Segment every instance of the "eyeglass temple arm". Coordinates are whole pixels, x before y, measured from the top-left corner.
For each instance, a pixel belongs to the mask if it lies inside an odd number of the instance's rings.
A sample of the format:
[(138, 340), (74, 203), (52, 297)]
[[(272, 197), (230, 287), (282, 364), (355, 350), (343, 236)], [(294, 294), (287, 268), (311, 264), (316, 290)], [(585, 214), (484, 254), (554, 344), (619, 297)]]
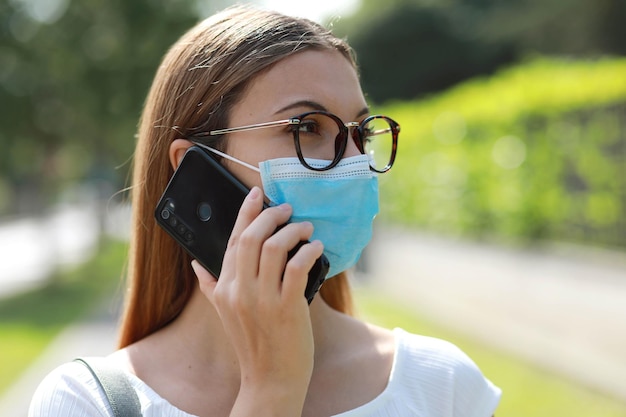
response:
[(296, 124), (300, 122), (298, 119), (285, 119), (287, 120), (276, 121), (263, 123), (244, 126), (232, 128), (228, 128), (209, 131), (208, 134), (212, 136), (243, 131), (274, 127), (285, 125), (289, 125)]
[(381, 129), (370, 132), (370, 135), (377, 135), (389, 133), (394, 131), (390, 128), (384, 128), (386, 129)]
[(261, 172), (259, 168), (245, 162), (237, 159), (225, 153), (213, 148), (198, 142), (193, 141), (194, 145), (198, 146), (210, 152), (229, 160), (233, 162), (237, 163), (257, 172)]

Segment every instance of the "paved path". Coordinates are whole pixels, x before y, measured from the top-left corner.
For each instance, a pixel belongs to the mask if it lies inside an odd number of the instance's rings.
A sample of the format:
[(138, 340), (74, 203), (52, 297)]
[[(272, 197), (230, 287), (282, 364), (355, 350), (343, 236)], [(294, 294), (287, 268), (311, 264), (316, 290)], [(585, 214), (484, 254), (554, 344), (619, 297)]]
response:
[(115, 349), (117, 337), (116, 330), (116, 316), (111, 312), (118, 309), (111, 304), (104, 306), (83, 322), (70, 326), (54, 340), (41, 357), (39, 357), (0, 399), (0, 417), (26, 417), (31, 397), (39, 383), (47, 374), (57, 366), (81, 356), (103, 356), (111, 352)]
[(412, 306), (419, 312), (451, 329), (518, 356), (598, 390), (626, 400), (626, 254), (608, 253), (595, 250), (569, 247), (553, 248), (549, 251), (507, 249), (434, 237), (415, 236), (398, 230), (387, 230), (378, 234), (368, 249), (371, 285)]
[[(626, 255), (573, 250), (544, 252), (527, 250), (520, 251), (412, 234), (388, 229), (383, 232), (378, 231), (368, 251), (370, 286), (414, 307), (416, 311), (450, 328), (468, 335), (494, 347), (510, 352), (596, 389), (626, 400)], [(77, 356), (101, 355), (111, 351), (115, 343), (115, 318), (109, 313), (68, 328), (0, 401), (0, 416), (24, 417), (33, 391), (43, 376), (56, 366)]]
[[(56, 206), (40, 217), (34, 217), (15, 219), (0, 219), (0, 299), (16, 294), (40, 285), (52, 274), (60, 268), (70, 267), (83, 262), (92, 256), (98, 245), (99, 233), (104, 232), (106, 236), (118, 239), (127, 239), (130, 228), (130, 206), (123, 204), (117, 204), (107, 201), (101, 202)], [(105, 212), (101, 213), (94, 207), (104, 207)], [(99, 223), (100, 216), (104, 217), (103, 224)]]

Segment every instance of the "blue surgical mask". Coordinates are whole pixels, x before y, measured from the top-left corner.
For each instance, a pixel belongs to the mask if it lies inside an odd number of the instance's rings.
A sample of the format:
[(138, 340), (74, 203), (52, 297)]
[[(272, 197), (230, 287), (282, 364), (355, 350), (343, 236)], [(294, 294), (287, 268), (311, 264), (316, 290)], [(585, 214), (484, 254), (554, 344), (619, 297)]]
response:
[[(330, 263), (330, 269), (327, 277), (331, 277), (355, 265), (365, 247), (371, 241), (373, 221), (378, 212), (378, 183), (376, 174), (370, 170), (368, 156), (360, 155), (342, 159), (338, 165), (327, 171), (313, 171), (304, 167), (297, 158), (284, 158), (268, 160), (260, 163), (261, 177), (265, 194), (275, 204), (288, 203), (294, 208), (290, 221), (295, 222), (310, 221), (314, 227), (312, 238), (320, 240), (324, 245), (324, 252)], [(313, 167), (320, 162), (313, 160), (306, 160)], [(328, 165), (327, 161), (319, 165)]]
[[(330, 262), (330, 268), (327, 278), (334, 276), (348, 269), (356, 264), (363, 250), (372, 238), (373, 221), (378, 212), (378, 183), (376, 173), (370, 170), (368, 155), (360, 155), (342, 159), (338, 165), (328, 171), (315, 171), (305, 168), (297, 158), (280, 158), (261, 162), (258, 168), (208, 147), (200, 145), (205, 149), (259, 172), (265, 193), (273, 206), (288, 202), (293, 208), (291, 222), (309, 221), (315, 226), (311, 240), (320, 240), (324, 245), (324, 253)], [(327, 166), (328, 162), (306, 159), (310, 166)]]

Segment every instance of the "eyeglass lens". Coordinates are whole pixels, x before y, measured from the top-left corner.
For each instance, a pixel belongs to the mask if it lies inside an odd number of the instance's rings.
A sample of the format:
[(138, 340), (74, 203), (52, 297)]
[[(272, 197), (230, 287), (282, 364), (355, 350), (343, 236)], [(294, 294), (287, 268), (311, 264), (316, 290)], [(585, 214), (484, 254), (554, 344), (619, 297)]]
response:
[[(295, 126), (302, 156), (306, 159), (319, 159), (328, 161), (328, 166), (333, 163), (338, 153), (345, 151), (346, 139), (343, 135), (347, 132), (341, 121), (323, 113), (311, 113), (301, 117), (301, 123)], [(363, 150), (370, 158), (370, 164), (375, 171), (383, 171), (390, 164), (392, 157), (394, 140), (393, 135), (393, 130), (386, 118), (372, 118), (365, 125), (361, 125), (359, 129), (362, 135)]]
[(335, 157), (335, 143), (341, 132), (336, 120), (326, 114), (320, 113), (310, 113), (300, 119), (300, 124), (296, 127), (302, 156), (306, 159), (318, 159), (332, 161)]
[(377, 171), (384, 171), (391, 162), (393, 151), (393, 130), (387, 119), (381, 118), (372, 118), (361, 128), (362, 136), (362, 141), (364, 149), (364, 153), (369, 156), (370, 162), (370, 166)]

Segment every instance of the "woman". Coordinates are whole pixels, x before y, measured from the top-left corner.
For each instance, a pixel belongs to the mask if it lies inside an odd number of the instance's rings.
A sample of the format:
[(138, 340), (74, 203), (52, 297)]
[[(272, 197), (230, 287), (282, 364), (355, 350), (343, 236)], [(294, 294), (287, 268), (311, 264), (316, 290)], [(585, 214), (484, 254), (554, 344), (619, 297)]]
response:
[[(139, 396), (144, 416), (446, 416), (490, 416), (498, 403), (499, 392), (463, 353), (446, 342), (376, 327), (354, 319), (345, 269), (352, 267), (369, 238), (377, 204), (377, 174), (391, 168), (399, 127), (390, 118), (370, 116), (349, 46), (313, 22), (246, 7), (227, 9), (192, 28), (167, 53), (154, 81), (143, 112), (135, 157), (133, 195), (133, 230), (129, 268), (130, 289), (121, 327), (120, 349), (105, 360), (127, 371)], [(242, 206), (226, 251), (219, 280), (190, 258), (155, 222), (152, 214), (160, 196), (187, 149), (195, 143), (214, 156), (251, 190)], [(112, 411), (87, 370), (80, 364), (71, 363), (54, 370), (39, 387), (31, 407), (31, 415), (107, 416)], [(309, 269), (324, 252), (330, 259), (331, 273), (310, 306), (303, 295)], [(337, 213), (338, 218), (320, 220), (318, 214), (308, 214), (313, 205), (323, 213)], [(310, 240), (287, 262), (287, 253), (302, 240)], [(389, 142), (386, 149), (372, 148), (380, 137)], [(312, 189), (315, 195), (311, 202), (302, 203)], [(264, 201), (272, 206), (262, 211)]]

